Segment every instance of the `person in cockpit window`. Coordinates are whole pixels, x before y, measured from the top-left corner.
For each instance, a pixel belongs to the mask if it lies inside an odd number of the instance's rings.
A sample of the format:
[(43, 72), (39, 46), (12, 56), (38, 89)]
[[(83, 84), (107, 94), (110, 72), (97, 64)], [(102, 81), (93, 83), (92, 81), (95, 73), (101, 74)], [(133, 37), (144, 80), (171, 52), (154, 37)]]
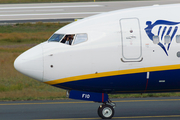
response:
[(65, 44), (71, 45), (73, 40), (74, 35), (73, 37), (73, 35), (71, 35), (67, 36), (67, 38)]

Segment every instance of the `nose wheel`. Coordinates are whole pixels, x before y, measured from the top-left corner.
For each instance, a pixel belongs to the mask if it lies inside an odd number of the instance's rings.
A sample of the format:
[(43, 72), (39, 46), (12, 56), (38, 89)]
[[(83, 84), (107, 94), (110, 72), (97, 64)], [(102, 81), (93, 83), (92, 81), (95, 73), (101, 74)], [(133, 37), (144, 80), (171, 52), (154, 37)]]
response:
[(110, 103), (106, 104), (108, 103), (103, 103), (103, 104), (99, 106), (98, 111), (97, 110), (99, 117), (101, 117), (103, 119), (111, 119), (114, 115), (114, 110), (115, 104)]

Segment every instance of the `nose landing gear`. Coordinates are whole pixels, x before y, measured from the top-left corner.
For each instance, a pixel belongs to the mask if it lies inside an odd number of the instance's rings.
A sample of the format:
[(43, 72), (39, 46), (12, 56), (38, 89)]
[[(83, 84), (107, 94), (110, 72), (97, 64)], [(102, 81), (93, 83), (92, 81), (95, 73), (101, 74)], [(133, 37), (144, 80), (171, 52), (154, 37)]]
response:
[(101, 117), (103, 119), (110, 119), (114, 116), (114, 112), (115, 104), (113, 103), (109, 100), (110, 101), (106, 102), (99, 106), (98, 111), (97, 110), (99, 117)]
[(68, 90), (67, 95), (67, 96), (72, 99), (76, 99), (83, 100), (92, 101), (100, 103), (104, 103), (101, 105), (100, 105), (97, 111), (100, 118), (101, 117), (103, 119), (111, 119), (114, 115), (114, 113), (115, 103), (112, 103), (112, 102), (109, 98), (107, 93), (100, 93), (88, 92), (82, 91), (72, 90), (69, 92)]

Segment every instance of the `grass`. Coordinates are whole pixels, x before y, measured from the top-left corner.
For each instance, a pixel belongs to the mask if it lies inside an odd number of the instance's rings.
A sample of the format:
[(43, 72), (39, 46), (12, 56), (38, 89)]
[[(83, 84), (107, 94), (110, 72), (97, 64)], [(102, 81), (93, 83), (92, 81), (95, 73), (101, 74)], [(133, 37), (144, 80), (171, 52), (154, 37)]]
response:
[(0, 74), (0, 96), (0, 100), (30, 100), (39, 99), (56, 98), (63, 98), (65, 97), (65, 93), (64, 90), (53, 87), (39, 82), (32, 79), (23, 75), (18, 72), (13, 68), (13, 65), (14, 59), (21, 53), (17, 52), (12, 53), (10, 52), (1, 52), (0, 55), (1, 56), (0, 61), (0, 67), (1, 65)]
[(4, 45), (11, 44), (18, 44), (16, 43), (25, 44), (23, 43), (29, 44), (31, 43), (36, 44), (44, 41), (48, 39), (53, 33), (53, 32), (57, 30), (63, 26), (67, 24), (68, 23), (45, 23), (39, 22), (35, 24), (28, 23), (20, 24), (19, 24), (3, 26), (0, 27), (0, 41), (1, 45), (6, 44)]
[[(15, 59), (20, 53), (21, 52), (14, 52), (7, 51), (3, 52), (0, 52), (0, 67), (1, 65), (0, 74), (0, 100), (34, 100), (52, 98), (50, 99), (59, 98), (64, 98), (65, 96), (65, 91), (61, 89), (56, 88), (42, 83), (25, 76), (18, 72), (13, 68), (13, 63)], [(13, 48), (12, 50), (14, 50)]]
[[(94, 0), (5, 0), (0, 0), (1, 5), (2, 4), (13, 3), (44, 3), (47, 2), (45, 3), (59, 2), (94, 2)], [(115, 1), (136, 1), (134, 0), (112, 0)], [(97, 1), (111, 1), (109, 0), (95, 0), (95, 1), (99, 2)]]
[(65, 98), (66, 94), (64, 90), (47, 85), (25, 76), (18, 72), (14, 69), (13, 65), (15, 58), (21, 54), (23, 52), (33, 46), (43, 41), (45, 41), (50, 37), (52, 33), (59, 29), (61, 27), (67, 24), (68, 23), (38, 23), (34, 24), (26, 23), (24, 24), (20, 24), (4, 26), (0, 26), (0, 79), (0, 100), (31, 100), (50, 99), (54, 99)]
[[(0, 80), (0, 101), (11, 100), (31, 100), (58, 99), (66, 98), (66, 94), (65, 90), (64, 90), (47, 85), (25, 76), (15, 70), (13, 66), (14, 61), (16, 57), (26, 50), (39, 43), (48, 39), (51, 34), (60, 28), (69, 23), (43, 23), (39, 22), (35, 24), (28, 23), (11, 25), (4, 26), (0, 26)], [(110, 98), (114, 98), (143, 97), (157, 97), (180, 96), (180, 93), (156, 93), (152, 94), (126, 94), (114, 95), (110, 95)]]

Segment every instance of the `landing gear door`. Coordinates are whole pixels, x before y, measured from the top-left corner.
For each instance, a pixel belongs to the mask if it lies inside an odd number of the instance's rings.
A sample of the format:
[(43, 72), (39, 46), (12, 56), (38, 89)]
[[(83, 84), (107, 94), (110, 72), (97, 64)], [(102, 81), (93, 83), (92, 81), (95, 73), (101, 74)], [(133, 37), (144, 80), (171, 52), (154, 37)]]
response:
[(138, 62), (142, 61), (142, 51), (141, 38), (140, 31), (139, 20), (136, 18), (129, 18), (127, 19), (121, 19), (120, 22), (121, 34), (122, 50), (122, 56), (121, 60), (124, 62)]

